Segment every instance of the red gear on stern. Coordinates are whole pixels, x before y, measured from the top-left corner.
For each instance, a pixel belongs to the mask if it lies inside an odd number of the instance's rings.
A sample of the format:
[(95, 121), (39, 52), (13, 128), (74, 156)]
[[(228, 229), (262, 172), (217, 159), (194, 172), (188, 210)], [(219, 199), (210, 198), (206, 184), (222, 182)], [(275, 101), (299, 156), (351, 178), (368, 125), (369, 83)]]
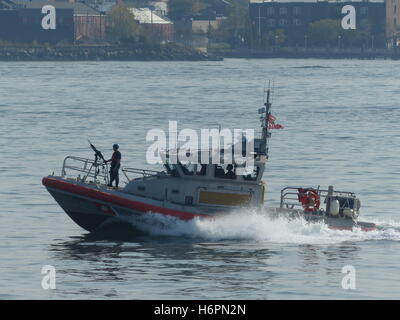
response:
[(320, 196), (318, 195), (318, 191), (314, 189), (307, 189), (299, 188), (298, 191), (298, 199), (302, 206), (305, 212), (315, 212), (319, 209), (320, 205)]

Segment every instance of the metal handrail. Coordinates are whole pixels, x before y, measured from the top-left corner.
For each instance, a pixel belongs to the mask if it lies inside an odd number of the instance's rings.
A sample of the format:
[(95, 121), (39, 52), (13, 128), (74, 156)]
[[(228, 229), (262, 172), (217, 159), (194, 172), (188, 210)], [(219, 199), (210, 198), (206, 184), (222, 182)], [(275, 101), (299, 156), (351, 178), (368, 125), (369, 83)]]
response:
[[(85, 182), (89, 178), (93, 178), (93, 182), (98, 183), (98, 178), (102, 178), (104, 182), (107, 186), (109, 182), (108, 169), (108, 164), (97, 160), (89, 159), (80, 157), (72, 156), (68, 156), (64, 158), (61, 176), (64, 177), (67, 175), (67, 170), (76, 171), (84, 174), (81, 178), (79, 174), (77, 178), (80, 182)], [(73, 164), (69, 164), (70, 161), (73, 161)]]
[[(298, 190), (299, 188), (306, 189), (313, 189), (317, 191), (319, 196), (326, 199), (328, 195), (329, 190), (311, 187), (286, 187), (281, 190), (281, 195), (280, 206), (282, 209), (284, 205), (289, 206), (289, 205), (293, 207), (300, 206), (302, 206), (300, 202), (298, 202)], [(349, 197), (356, 198), (356, 197), (355, 193), (351, 192), (339, 191), (334, 190), (333, 193), (334, 196), (339, 196), (343, 195)], [(297, 202), (289, 202), (290, 200), (295, 201)]]
[(161, 173), (160, 171), (143, 169), (124, 167), (126, 168), (122, 168), (121, 170), (124, 174), (128, 181), (134, 180), (133, 179), (128, 176), (128, 172), (129, 173), (142, 176), (144, 178), (148, 177), (155, 176), (159, 175)]

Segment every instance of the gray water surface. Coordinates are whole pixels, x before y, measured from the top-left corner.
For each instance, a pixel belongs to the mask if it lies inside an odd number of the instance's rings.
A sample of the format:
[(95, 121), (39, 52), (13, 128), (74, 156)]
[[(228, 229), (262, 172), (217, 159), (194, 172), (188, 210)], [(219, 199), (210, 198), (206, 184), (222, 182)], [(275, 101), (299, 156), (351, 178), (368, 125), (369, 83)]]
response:
[[(399, 61), (273, 60), (227, 60), (219, 62), (0, 62), (0, 270), (0, 299), (329, 299), (381, 299), (400, 298), (400, 200), (400, 96)], [(259, 128), (257, 109), (262, 106), (264, 81), (269, 79), (275, 80), (273, 112), (285, 129), (275, 131), (271, 140), (270, 159), (264, 177), (268, 185), (267, 206), (278, 206), (280, 189), (288, 185), (328, 187), (332, 183), (337, 189), (355, 191), (362, 201), (362, 220), (376, 222), (383, 229), (370, 232), (329, 231), (324, 225), (309, 225), (302, 221), (271, 220), (251, 212), (241, 212), (220, 221), (202, 221), (182, 222), (153, 215), (149, 220), (163, 223), (169, 228), (161, 230), (155, 226), (147, 229), (148, 234), (119, 239), (93, 237), (73, 223), (41, 185), (42, 177), (60, 170), (65, 155), (93, 157), (86, 140), (91, 139), (109, 158), (113, 143), (120, 143), (124, 166), (156, 169), (146, 164), (145, 153), (150, 143), (145, 140), (147, 131), (154, 128), (168, 129), (168, 120), (178, 120), (178, 128)], [(56, 290), (43, 290), (41, 269), (45, 264), (56, 267)], [(356, 290), (342, 289), (342, 267), (352, 264), (356, 271)]]

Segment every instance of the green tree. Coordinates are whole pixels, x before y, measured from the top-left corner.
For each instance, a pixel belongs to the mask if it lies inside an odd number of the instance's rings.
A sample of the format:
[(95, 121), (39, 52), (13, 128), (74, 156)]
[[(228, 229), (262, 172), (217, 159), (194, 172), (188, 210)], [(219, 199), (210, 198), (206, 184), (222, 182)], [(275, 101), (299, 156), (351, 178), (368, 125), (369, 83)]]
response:
[(336, 46), (340, 38), (342, 29), (340, 25), (340, 21), (331, 19), (323, 19), (310, 24), (308, 28), (307, 36), (310, 45), (312, 46), (323, 47)]
[(267, 48), (278, 47), (282, 45), (286, 40), (286, 35), (284, 30), (282, 29), (276, 29), (278, 30), (269, 31), (264, 35), (263, 40), (264, 47)]
[(168, 5), (168, 14), (171, 19), (175, 21), (181, 20), (185, 18), (186, 17), (190, 16), (199, 12), (204, 8), (204, 5), (201, 0), (169, 0)]
[(360, 24), (361, 25), (357, 26), (357, 29), (351, 30), (343, 30), (342, 32), (343, 42), (344, 46), (349, 47), (368, 47), (372, 46), (372, 35), (371, 31), (372, 27), (369, 23), (360, 23)]
[(222, 22), (220, 27), (217, 29), (213, 29), (208, 32), (208, 35), (213, 41), (218, 42), (229, 43), (233, 47), (240, 45), (249, 38), (250, 30), (250, 21), (248, 13), (247, 3), (246, 2), (235, 0), (237, 1), (231, 1), (231, 5), (229, 6), (226, 19)]
[(107, 34), (110, 39), (117, 40), (131, 38), (135, 36), (139, 33), (139, 26), (134, 19), (134, 15), (128, 7), (124, 5), (119, 5), (114, 7), (108, 15), (109, 26), (107, 30)]

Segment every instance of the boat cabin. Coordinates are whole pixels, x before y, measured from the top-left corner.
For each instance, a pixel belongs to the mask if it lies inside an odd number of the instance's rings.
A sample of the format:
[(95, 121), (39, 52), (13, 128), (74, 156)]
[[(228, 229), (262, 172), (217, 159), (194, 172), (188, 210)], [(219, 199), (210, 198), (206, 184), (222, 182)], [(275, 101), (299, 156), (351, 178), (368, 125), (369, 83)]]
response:
[(137, 169), (123, 168), (122, 171), (129, 180), (127, 186), (122, 190), (131, 194), (184, 205), (199, 206), (228, 207), (235, 206), (258, 206), (264, 202), (264, 183), (261, 181), (265, 163), (266, 157), (256, 156), (251, 172), (247, 172), (243, 173), (245, 165), (231, 164), (207, 164), (188, 162), (184, 164), (178, 160), (177, 163), (171, 163), (171, 155), (166, 153), (164, 157), (164, 166), (165, 170), (160, 172), (147, 174), (143, 172), (142, 177), (130, 178), (129, 173), (138, 173)]

